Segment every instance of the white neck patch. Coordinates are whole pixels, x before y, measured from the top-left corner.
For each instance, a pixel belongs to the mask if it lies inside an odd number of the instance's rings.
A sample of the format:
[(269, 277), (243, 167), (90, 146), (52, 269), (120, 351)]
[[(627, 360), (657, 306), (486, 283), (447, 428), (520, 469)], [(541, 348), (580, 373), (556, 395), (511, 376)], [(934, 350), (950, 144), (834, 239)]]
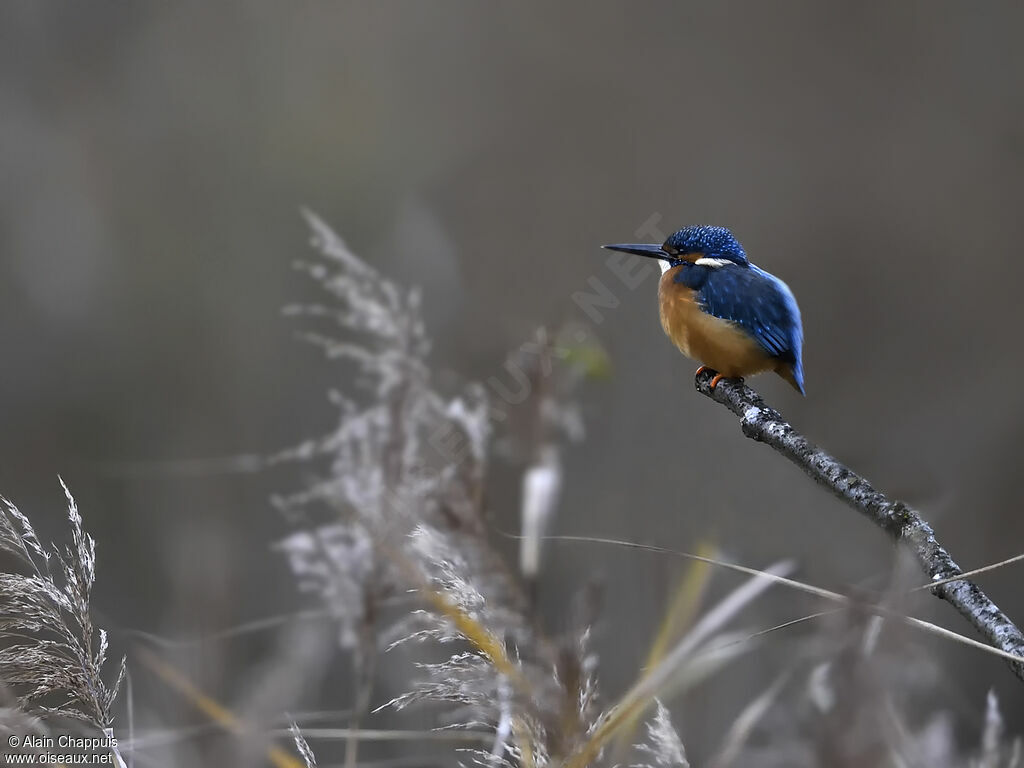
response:
[(734, 263), (727, 259), (713, 258), (704, 257), (699, 259), (694, 262), (696, 265), (705, 266), (711, 268), (717, 268)]

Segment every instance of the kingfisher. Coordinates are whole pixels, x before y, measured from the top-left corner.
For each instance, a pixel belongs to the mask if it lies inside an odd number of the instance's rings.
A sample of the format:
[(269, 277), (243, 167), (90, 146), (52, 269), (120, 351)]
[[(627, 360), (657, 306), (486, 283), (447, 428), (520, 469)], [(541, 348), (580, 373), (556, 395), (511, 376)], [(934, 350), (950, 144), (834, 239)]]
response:
[(712, 390), (724, 378), (740, 378), (773, 370), (804, 395), (802, 356), (803, 335), (800, 312), (793, 294), (784, 282), (749, 261), (742, 246), (727, 228), (712, 226), (689, 226), (675, 232), (663, 244), (610, 244), (602, 248), (658, 259), (662, 270), (658, 291), (661, 324), (666, 334), (683, 354), (702, 363), (697, 373), (713, 369)]

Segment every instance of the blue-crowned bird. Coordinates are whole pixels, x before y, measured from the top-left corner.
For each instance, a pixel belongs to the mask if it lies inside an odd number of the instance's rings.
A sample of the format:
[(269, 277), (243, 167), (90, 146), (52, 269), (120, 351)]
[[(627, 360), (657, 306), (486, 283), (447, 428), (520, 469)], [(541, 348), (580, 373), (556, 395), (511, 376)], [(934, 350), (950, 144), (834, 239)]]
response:
[(785, 283), (750, 262), (740, 244), (727, 228), (708, 226), (692, 226), (678, 230), (662, 244), (616, 244), (602, 246), (608, 249), (660, 259), (662, 268), (659, 290), (660, 319), (664, 331), (683, 354), (702, 363), (701, 370), (708, 368), (717, 372), (710, 385), (713, 389), (722, 378), (739, 378), (772, 370), (804, 394), (802, 359), (803, 336), (800, 313), (795, 298)]

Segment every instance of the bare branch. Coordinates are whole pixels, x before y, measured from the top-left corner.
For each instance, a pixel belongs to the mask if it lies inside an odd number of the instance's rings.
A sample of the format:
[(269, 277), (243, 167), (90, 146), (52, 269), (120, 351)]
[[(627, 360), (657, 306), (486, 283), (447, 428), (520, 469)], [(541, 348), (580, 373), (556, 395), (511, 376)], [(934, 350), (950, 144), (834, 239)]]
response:
[[(976, 584), (962, 577), (963, 573), (946, 550), (938, 542), (931, 526), (918, 512), (903, 502), (890, 499), (859, 475), (816, 446), (784, 420), (778, 412), (768, 407), (760, 395), (738, 380), (722, 379), (713, 391), (710, 386), (714, 372), (704, 371), (696, 375), (695, 386), (698, 391), (725, 406), (739, 417), (744, 435), (771, 447), (800, 467), (810, 476), (885, 531), (893, 540), (911, 552), (934, 585), (931, 589), (932, 593), (952, 604), (985, 639), (995, 647), (1018, 657), (1024, 656), (1024, 635)], [(1024, 663), (1010, 661), (1011, 670), (1024, 681)]]

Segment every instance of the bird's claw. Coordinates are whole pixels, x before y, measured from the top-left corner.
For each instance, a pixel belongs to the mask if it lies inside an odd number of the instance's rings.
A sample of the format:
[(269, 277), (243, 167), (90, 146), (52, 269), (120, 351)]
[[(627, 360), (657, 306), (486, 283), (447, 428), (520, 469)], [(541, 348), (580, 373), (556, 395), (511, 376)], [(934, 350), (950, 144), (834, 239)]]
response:
[[(714, 390), (718, 383), (723, 377), (721, 373), (714, 372), (715, 374), (710, 384), (710, 389)], [(713, 371), (709, 367), (705, 365), (701, 365), (696, 371), (695, 376), (699, 376), (703, 373), (707, 371)]]
[[(694, 376), (698, 376), (707, 371), (711, 371), (715, 374), (712, 378), (709, 385), (709, 389), (713, 391), (721, 380), (727, 377), (723, 374), (714, 371), (707, 366), (701, 365), (696, 372)], [(739, 381), (743, 381), (742, 377)]]

